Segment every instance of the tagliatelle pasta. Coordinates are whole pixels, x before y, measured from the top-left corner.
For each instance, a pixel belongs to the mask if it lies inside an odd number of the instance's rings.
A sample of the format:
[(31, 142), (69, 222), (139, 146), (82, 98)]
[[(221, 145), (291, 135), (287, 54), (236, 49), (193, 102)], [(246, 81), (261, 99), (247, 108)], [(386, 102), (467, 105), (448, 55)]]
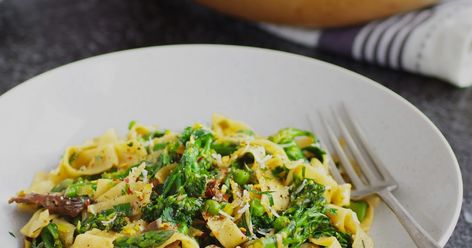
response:
[(147, 248), (246, 247), (280, 248), (289, 247), (372, 248), (374, 243), (366, 233), (372, 223), (375, 198), (354, 202), (350, 200), (351, 185), (337, 183), (329, 174), (327, 156), (313, 133), (295, 128), (285, 128), (268, 137), (259, 136), (244, 123), (232, 120), (220, 115), (213, 115), (211, 129), (197, 123), (178, 133), (130, 122), (127, 136), (121, 139), (112, 129), (84, 144), (67, 148), (57, 168), (49, 172), (39, 172), (29, 188), (19, 192), (10, 202), (17, 202), (21, 208), (35, 210), (31, 218), (20, 231), (25, 236), (25, 247), (79, 248), (84, 247), (96, 248), (131, 247)]

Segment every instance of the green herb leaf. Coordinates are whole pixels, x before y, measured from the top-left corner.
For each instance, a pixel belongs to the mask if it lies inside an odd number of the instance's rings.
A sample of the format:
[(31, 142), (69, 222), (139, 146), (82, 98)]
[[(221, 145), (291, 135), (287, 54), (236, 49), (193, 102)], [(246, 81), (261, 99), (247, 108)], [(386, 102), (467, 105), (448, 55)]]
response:
[(134, 127), (137, 122), (134, 120), (133, 120), (129, 122), (128, 126), (128, 130), (130, 130)]

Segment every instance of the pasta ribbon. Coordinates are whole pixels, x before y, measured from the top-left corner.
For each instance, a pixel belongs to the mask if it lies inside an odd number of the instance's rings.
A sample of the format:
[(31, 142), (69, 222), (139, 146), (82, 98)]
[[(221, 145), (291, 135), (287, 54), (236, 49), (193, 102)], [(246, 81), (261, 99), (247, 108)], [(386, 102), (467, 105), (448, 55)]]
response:
[(177, 241), (180, 241), (181, 243), (181, 247), (184, 248), (199, 248), (199, 244), (192, 238), (186, 235), (179, 233), (174, 233), (168, 240), (158, 247), (156, 248), (162, 248), (166, 247), (171, 244)]
[(347, 232), (355, 234), (360, 227), (360, 223), (355, 213), (350, 209), (340, 207), (336, 205), (330, 204), (329, 203), (328, 208), (329, 209), (334, 209), (334, 213), (330, 212), (329, 210), (327, 214), (330, 219), (335, 227), (342, 232)]
[(315, 239), (316, 238), (311, 238), (308, 240), (314, 244), (322, 246), (328, 248), (341, 248), (341, 246), (337, 239), (334, 237), (322, 237)]
[(94, 199), (96, 200), (100, 197), (106, 192), (110, 189), (114, 187), (117, 184), (110, 179), (98, 179), (97, 181), (97, 185), (96, 190), (94, 194)]
[(283, 160), (287, 161), (289, 159), (288, 158), (285, 152), (282, 147), (275, 143), (269, 140), (260, 138), (261, 139), (256, 139), (250, 142), (251, 145), (254, 145), (263, 147), (266, 152), (270, 154), (274, 157), (278, 157)]
[(119, 140), (115, 131), (113, 130), (109, 130), (101, 136), (94, 139), (81, 146), (74, 146), (67, 148), (59, 167), (55, 174), (56, 181), (60, 181), (66, 178), (73, 178), (86, 175), (95, 175), (101, 173), (114, 167), (121, 168), (126, 168), (144, 159), (147, 154), (146, 150), (141, 143), (136, 140)]
[(129, 131), (127, 136), (128, 140), (136, 140), (145, 136), (149, 135), (153, 130), (153, 128), (137, 123), (134, 123), (131, 127)]
[(97, 203), (88, 206), (88, 212), (95, 214), (104, 210), (109, 209), (118, 204), (131, 203), (137, 206), (143, 206), (148, 203), (149, 203), (152, 190), (152, 185), (149, 183), (145, 183), (141, 181), (136, 181), (145, 169), (145, 163), (142, 163), (140, 166), (133, 168), (125, 180), (111, 187), (109, 181), (102, 181), (100, 185), (100, 189), (97, 185), (97, 192), (99, 189), (101, 194), (96, 198)]
[(54, 186), (55, 185), (49, 173), (42, 172), (38, 172), (35, 176), (30, 187), (26, 192), (28, 193), (32, 193), (45, 194), (49, 193), (50, 191)]
[[(284, 185), (271, 174), (270, 171), (263, 172), (262, 170), (258, 169), (256, 172), (256, 176), (259, 182), (260, 187), (262, 192), (269, 192), (270, 196), (273, 200), (270, 200), (269, 196), (265, 194), (261, 195), (261, 202), (270, 216), (273, 214), (272, 210), (277, 211), (281, 211), (286, 210), (289, 204), (290, 200), (288, 187)], [(269, 202), (272, 201), (272, 204)]]
[(159, 181), (157, 182), (163, 183), (168, 176), (171, 172), (177, 165), (177, 164), (173, 163), (175, 164), (170, 164), (163, 167), (156, 173), (155, 178)]
[(327, 202), (332, 203), (338, 206), (347, 206), (351, 203), (350, 202), (351, 184), (344, 184), (340, 185), (332, 186), (327, 187), (326, 191), (325, 192), (325, 197), (327, 201)]
[(77, 147), (69, 147), (66, 151), (61, 162), (57, 176), (61, 180), (68, 177), (74, 178), (85, 175), (91, 175), (98, 174), (107, 170), (118, 164), (119, 160), (113, 145), (111, 144), (98, 146), (96, 145)]
[(241, 231), (235, 223), (228, 218), (224, 216), (216, 216), (208, 219), (207, 224), (212, 233), (225, 248), (230, 248), (235, 247), (241, 244), (247, 240), (247, 238)]
[(75, 226), (71, 224), (65, 220), (61, 218), (56, 218), (51, 221), (57, 225), (60, 239), (66, 247), (68, 247), (72, 245), (74, 240), (74, 236)]
[(355, 235), (354, 236), (353, 248), (373, 248), (373, 243), (372, 239), (368, 236), (362, 228), (360, 223), (356, 215), (352, 210), (345, 208), (340, 207), (335, 205), (329, 204), (327, 207), (335, 210), (334, 213), (329, 211), (327, 214), (334, 226), (342, 232), (348, 232)]
[(116, 166), (119, 168), (128, 168), (133, 165), (141, 161), (145, 158), (147, 154), (146, 150), (142, 144), (136, 140), (129, 140), (127, 141), (123, 141), (115, 144), (114, 147), (119, 161)]
[(119, 235), (97, 229), (93, 229), (77, 236), (71, 248), (112, 248), (114, 247), (113, 242)]
[(48, 225), (49, 223), (55, 216), (49, 214), (49, 210), (45, 209), (38, 209), (33, 215), (27, 223), (26, 225), (21, 228), (20, 232), (25, 236), (30, 238), (34, 238), (38, 237), (42, 229)]
[(360, 228), (359, 228), (354, 237), (354, 240), (352, 246), (354, 248), (372, 248), (374, 247), (374, 243), (372, 239)]
[(361, 221), (361, 226), (364, 231), (367, 232), (369, 231), (373, 221), (374, 217), (374, 210), (375, 208), (378, 204), (380, 200), (377, 196), (369, 196), (371, 197), (367, 197), (365, 200), (368, 204), (368, 206), (366, 214), (362, 222)]
[[(328, 157), (314, 134), (309, 131), (287, 127), (268, 137), (258, 136), (245, 124), (214, 113), (211, 130), (199, 123), (187, 127), (181, 134), (131, 122), (127, 136), (121, 137), (112, 129), (80, 145), (68, 147), (55, 170), (48, 173), (41, 172), (37, 173), (30, 187), (10, 199), (8, 203), (17, 202), (19, 207), (34, 211), (33, 215), (20, 231), (25, 237), (25, 247), (104, 248), (125, 247), (170, 248), (175, 247), (198, 248), (200, 243), (210, 247), (221, 246), (225, 248), (244, 247), (249, 248), (264, 247), (339, 248), (343, 247), (362, 248), (373, 248), (373, 241), (366, 233), (371, 226), (378, 197), (369, 197), (364, 199), (367, 203), (350, 201), (351, 183), (338, 184), (329, 171)], [(356, 213), (363, 218), (361, 223)]]
[(231, 136), (243, 131), (249, 131), (251, 130), (245, 123), (233, 120), (219, 114), (213, 114), (212, 119), (212, 129), (217, 136)]

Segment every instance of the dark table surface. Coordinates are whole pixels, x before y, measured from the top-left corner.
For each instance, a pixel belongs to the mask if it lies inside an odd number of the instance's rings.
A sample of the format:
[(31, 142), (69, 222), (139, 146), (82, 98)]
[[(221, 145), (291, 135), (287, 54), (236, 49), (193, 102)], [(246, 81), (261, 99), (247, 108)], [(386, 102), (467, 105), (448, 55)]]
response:
[(83, 0), (75, 1), (53, 0), (4, 0), (0, 5), (0, 95), (27, 79), (55, 67), (84, 58), (114, 51), (140, 47), (169, 44), (200, 43), (232, 44), (261, 47), (286, 51), (321, 59), (350, 69), (375, 80), (401, 95), (420, 109), (436, 124), (449, 141), (457, 156), (461, 167), (464, 184), (464, 203), (458, 224), (446, 247), (472, 247), (472, 223), (465, 221), (465, 210), (472, 214), (472, 89), (458, 89), (439, 80), (390, 70), (355, 62), (351, 60), (300, 46), (273, 36), (250, 23), (221, 15), (186, 0)]

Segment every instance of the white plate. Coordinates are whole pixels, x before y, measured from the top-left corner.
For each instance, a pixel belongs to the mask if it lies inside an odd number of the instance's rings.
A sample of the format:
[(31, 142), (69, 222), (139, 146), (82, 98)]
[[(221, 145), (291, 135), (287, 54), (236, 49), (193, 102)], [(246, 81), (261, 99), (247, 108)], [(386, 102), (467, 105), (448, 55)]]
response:
[[(130, 120), (138, 120), (147, 124), (156, 124), (176, 130), (196, 121), (208, 122), (214, 111), (248, 123), (259, 133), (268, 134), (287, 126), (308, 128), (306, 115), (342, 101), (349, 105), (363, 127), (368, 130), (367, 137), (399, 183), (400, 187), (395, 194), (411, 213), (440, 244), (445, 244), (451, 234), (458, 219), (462, 198), (462, 183), (458, 163), (447, 141), (434, 125), (412, 105), (391, 91), (364, 77), (332, 65), (305, 57), (269, 50), (229, 46), (199, 45), (183, 45), (146, 48), (109, 54), (76, 62), (42, 74), (13, 89), (0, 98), (0, 159), (2, 172), (0, 176), (1, 209), (0, 220), (0, 241), (3, 247), (13, 247), (21, 236), (18, 231), (26, 217), (17, 213), (14, 207), (5, 202), (20, 189), (28, 186), (35, 172), (54, 168), (66, 146), (80, 143), (86, 139), (100, 134), (110, 127), (117, 128), (123, 135)], [(378, 247), (410, 247), (414, 246), (399, 223), (383, 204), (376, 211), (375, 221), (371, 233)], [(17, 241), (9, 235), (8, 231), (16, 233)]]

